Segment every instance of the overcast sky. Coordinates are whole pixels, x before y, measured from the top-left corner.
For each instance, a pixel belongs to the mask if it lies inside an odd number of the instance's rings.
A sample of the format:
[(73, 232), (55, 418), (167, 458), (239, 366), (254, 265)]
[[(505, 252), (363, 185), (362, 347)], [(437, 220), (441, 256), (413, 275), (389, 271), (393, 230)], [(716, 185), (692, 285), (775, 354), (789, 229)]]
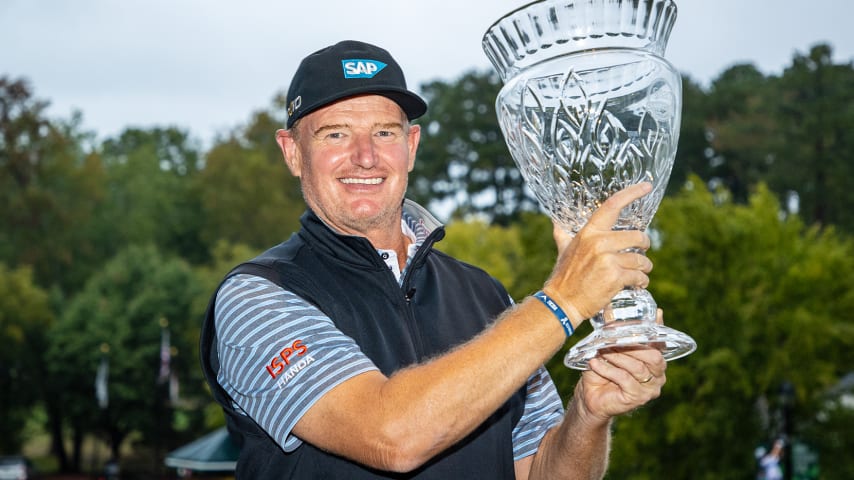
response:
[[(453, 80), (469, 68), (491, 68), (479, 44), (484, 31), (501, 16), (527, 2), (520, 0), (238, 0), (0, 0), (0, 75), (28, 78), (38, 98), (51, 100), (50, 116), (68, 118), (74, 108), (83, 112), (85, 129), (95, 131), (100, 138), (116, 134), (128, 126), (148, 127), (173, 125), (190, 130), (192, 135), (208, 143), (215, 134), (245, 124), (255, 110), (268, 108), (275, 93), (286, 89), (299, 60), (307, 54), (344, 38), (373, 42), (390, 50), (405, 70), (411, 89), (431, 79)], [(851, 62), (854, 57), (854, 2), (847, 0), (677, 0), (679, 15), (665, 56), (680, 70), (705, 85), (734, 63), (751, 62), (766, 74), (780, 74), (796, 52), (807, 53), (814, 44), (824, 42), (833, 46), (835, 62)]]

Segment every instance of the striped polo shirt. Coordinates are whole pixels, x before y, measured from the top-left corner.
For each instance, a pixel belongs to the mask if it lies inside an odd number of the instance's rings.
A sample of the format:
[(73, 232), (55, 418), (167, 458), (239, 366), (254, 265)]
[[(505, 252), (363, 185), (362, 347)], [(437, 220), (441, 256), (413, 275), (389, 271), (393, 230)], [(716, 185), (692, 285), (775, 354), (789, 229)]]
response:
[[(294, 451), (303, 441), (291, 433), (292, 429), (305, 412), (329, 390), (350, 378), (365, 372), (378, 369), (353, 340), (338, 329), (330, 318), (314, 306), (298, 296), (261, 277), (241, 274), (229, 278), (222, 286), (216, 298), (215, 317), (220, 364), (217, 380), (234, 401), (235, 410), (252, 418), (287, 452)], [(524, 414), (513, 430), (514, 461), (534, 454), (545, 433), (562, 420), (563, 408), (558, 393), (546, 369), (541, 366), (528, 380)], [(271, 359), (283, 354), (280, 338), (300, 338), (302, 342), (313, 346), (311, 353), (297, 356), (302, 345), (297, 342), (286, 347), (292, 351), (295, 360), (277, 375), (268, 374), (258, 365), (268, 365)], [(428, 234), (422, 223), (405, 211), (401, 224), (402, 230), (411, 239), (406, 265)], [(377, 250), (400, 283), (404, 272), (399, 271), (396, 253), (390, 250)]]

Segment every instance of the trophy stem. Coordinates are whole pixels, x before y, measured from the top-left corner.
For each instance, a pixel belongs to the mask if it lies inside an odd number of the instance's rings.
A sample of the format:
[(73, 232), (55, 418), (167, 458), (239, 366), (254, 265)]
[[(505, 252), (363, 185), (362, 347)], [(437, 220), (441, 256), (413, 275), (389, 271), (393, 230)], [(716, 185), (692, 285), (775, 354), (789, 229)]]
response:
[(646, 289), (638, 288), (626, 288), (617, 294), (604, 309), (597, 314), (591, 321), (594, 326), (615, 328), (621, 324), (648, 323), (654, 323), (657, 310), (657, 305), (652, 296)]

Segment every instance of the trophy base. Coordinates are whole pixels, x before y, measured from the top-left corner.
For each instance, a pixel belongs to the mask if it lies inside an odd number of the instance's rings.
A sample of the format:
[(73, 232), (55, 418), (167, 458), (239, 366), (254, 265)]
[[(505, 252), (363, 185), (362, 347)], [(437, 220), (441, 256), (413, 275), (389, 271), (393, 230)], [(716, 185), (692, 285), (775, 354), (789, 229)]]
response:
[(564, 364), (571, 369), (584, 370), (589, 369), (588, 361), (601, 352), (628, 350), (639, 348), (651, 347), (660, 350), (666, 361), (678, 359), (691, 353), (696, 349), (696, 342), (689, 336), (672, 328), (655, 323), (636, 321), (626, 321), (607, 324), (593, 332), (571, 348), (564, 358)]

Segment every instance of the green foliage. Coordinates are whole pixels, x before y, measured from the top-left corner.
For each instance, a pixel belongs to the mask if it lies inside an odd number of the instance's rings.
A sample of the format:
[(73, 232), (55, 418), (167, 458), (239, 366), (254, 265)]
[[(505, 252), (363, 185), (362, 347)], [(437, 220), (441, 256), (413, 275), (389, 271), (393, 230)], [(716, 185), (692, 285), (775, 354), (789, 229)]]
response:
[(794, 408), (795, 434), (816, 422), (823, 407), (824, 394), (854, 365), (852, 350), (854, 324), (847, 312), (854, 308), (854, 295), (848, 287), (854, 279), (854, 243), (830, 230), (807, 229), (796, 216), (783, 216), (774, 195), (764, 186), (751, 195), (749, 205), (734, 204), (726, 191), (707, 191), (696, 177), (679, 196), (665, 199), (655, 219), (655, 229), (661, 239), (661, 247), (648, 253), (655, 263), (650, 290), (665, 313), (665, 322), (697, 339), (698, 352), (668, 365), (668, 381), (661, 398), (630, 416), (617, 421), (611, 478), (659, 478), (667, 474), (676, 478), (748, 478), (754, 471), (753, 449), (781, 432), (782, 426), (771, 418), (780, 408), (779, 386), (788, 381), (794, 384), (797, 396)]
[(236, 133), (214, 146), (206, 155), (206, 165), (197, 184), (205, 223), (203, 228), (202, 237), (205, 243), (212, 246), (219, 240), (248, 245), (256, 249), (265, 249), (286, 239), (299, 228), (299, 217), (305, 209), (297, 179), (291, 176), (284, 163), (281, 151), (275, 141), (275, 131), (282, 125), (269, 114), (258, 113), (245, 131)]
[[(821, 478), (826, 479), (847, 479), (854, 478), (854, 462), (849, 460), (852, 449), (852, 432), (854, 432), (854, 409), (850, 406), (851, 390), (850, 384), (847, 391), (848, 401), (844, 401), (841, 396), (837, 397), (828, 396), (825, 405), (819, 413), (816, 422), (807, 426), (803, 433), (802, 439), (808, 445), (819, 455)], [(836, 392), (838, 396), (844, 392)]]
[(94, 247), (97, 240), (84, 226), (92, 220), (94, 213), (93, 207), (103, 196), (102, 180), (103, 174), (96, 157), (86, 152), (88, 136), (79, 131), (79, 116), (67, 123), (51, 122), (45, 117), (47, 102), (33, 98), (31, 88), (26, 81), (0, 77), (0, 226), (0, 261), (12, 267), (28, 265), (32, 268), (35, 282), (44, 288), (54, 287), (66, 293), (74, 292), (95, 267), (97, 255)]
[[(1, 303), (5, 334), (20, 336), (22, 326), (9, 308), (34, 317), (26, 326), (26, 339), (8, 340), (10, 360), (2, 363), (4, 425), (2, 446), (17, 445), (27, 407), (43, 401), (58, 462), (63, 471), (79, 469), (80, 435), (106, 428), (116, 446), (129, 432), (141, 433), (144, 442), (154, 442), (158, 422), (172, 413), (154, 400), (164, 398), (163, 387), (146, 378), (157, 365), (160, 315), (169, 320), (184, 402), (173, 406), (176, 428), (191, 434), (204, 420), (197, 401), (210, 402), (197, 367), (199, 325), (210, 294), (228, 267), (287, 237), (297, 226), (297, 218), (304, 208), (296, 180), (288, 175), (273, 133), (283, 122), (283, 100), (275, 98), (269, 111), (256, 112), (249, 124), (216, 143), (203, 159), (201, 148), (186, 131), (174, 128), (129, 129), (97, 146), (93, 134), (81, 132), (82, 117), (76, 113), (70, 122), (46, 118), (47, 102), (34, 98), (27, 81), (1, 78), (0, 83), (0, 225), (0, 263), (32, 272), (32, 282), (52, 293), (44, 301), (62, 320), (53, 328), (25, 308), (32, 295), (26, 292), (14, 303)], [(104, 414), (95, 407), (93, 382), (102, 344), (111, 345), (111, 408)], [(1, 272), (2, 288), (21, 283), (17, 270)], [(197, 266), (198, 280), (182, 262), (168, 259), (176, 256)], [(69, 457), (61, 445), (71, 438), (73, 451)], [(49, 335), (51, 349), (34, 344)], [(251, 247), (227, 244), (228, 239), (242, 240)], [(27, 388), (18, 386), (22, 378), (28, 379)]]
[(3, 347), (0, 351), (0, 409), (3, 413), (3, 420), (0, 424), (0, 453), (12, 454), (18, 452), (21, 446), (23, 429), (36, 401), (40, 399), (44, 365), (41, 357), (45, 348), (45, 332), (54, 318), (49, 306), (47, 293), (34, 284), (31, 270), (26, 267), (10, 270), (0, 262), (0, 343)]
[(667, 190), (667, 194), (678, 192), (690, 174), (698, 175), (704, 178), (710, 178), (712, 169), (708, 157), (709, 152), (708, 129), (706, 124), (710, 100), (702, 87), (688, 77), (683, 75), (682, 82), (682, 117), (678, 148)]
[(799, 195), (800, 210), (809, 223), (833, 224), (850, 232), (854, 231), (854, 190), (850, 186), (850, 179), (854, 174), (854, 133), (850, 127), (854, 119), (854, 69), (851, 64), (833, 64), (831, 46), (820, 44), (813, 47), (806, 55), (796, 54), (791, 66), (787, 68), (779, 81), (778, 109), (780, 118), (780, 135), (785, 138), (775, 156), (774, 167), (767, 181), (774, 191), (794, 191)]
[[(180, 260), (163, 258), (154, 247), (134, 246), (126, 249), (107, 264), (102, 271), (92, 277), (83, 290), (68, 306), (58, 324), (51, 332), (47, 361), (51, 387), (62, 399), (63, 416), (76, 428), (93, 429), (99, 424), (92, 419), (103, 418), (105, 423), (100, 427), (106, 428), (114, 442), (120, 443), (131, 432), (140, 431), (146, 440), (166, 444), (169, 425), (163, 422), (172, 406), (168, 405), (166, 387), (158, 382), (160, 361), (161, 327), (165, 321), (171, 332), (172, 359), (171, 367), (181, 381), (183, 396), (200, 395), (201, 382), (197, 366), (198, 321), (190, 315), (192, 300), (201, 294), (193, 273), (187, 264)], [(96, 404), (93, 385), (100, 359), (105, 353), (109, 359), (109, 407), (101, 413)]]
[(114, 255), (122, 246), (152, 243), (163, 251), (172, 253), (193, 262), (206, 261), (208, 252), (200, 238), (202, 220), (200, 203), (192, 181), (199, 175), (200, 161), (200, 147), (194, 144), (187, 132), (171, 127), (146, 130), (130, 128), (115, 138), (106, 139), (101, 148), (101, 156), (106, 172), (106, 200), (99, 205), (97, 222), (94, 227), (100, 232), (99, 238), (106, 240), (100, 250), (107, 257)]
[[(849, 180), (854, 172), (854, 165), (850, 160), (854, 152), (854, 134), (849, 126), (854, 122), (854, 69), (851, 64), (833, 64), (831, 46), (820, 44), (813, 47), (807, 55), (796, 54), (791, 65), (778, 77), (766, 77), (751, 65), (737, 65), (727, 70), (714, 81), (705, 101), (693, 104), (700, 107), (696, 112), (689, 109), (692, 96), (686, 96), (685, 115), (688, 125), (695, 125), (697, 115), (703, 116), (708, 140), (707, 167), (690, 157), (691, 171), (713, 185), (724, 185), (740, 203), (746, 201), (752, 186), (761, 181), (767, 184), (780, 200), (796, 199), (802, 216), (807, 223), (833, 224), (849, 232), (854, 231), (854, 189), (850, 189)], [(676, 162), (687, 160), (680, 155)]]
[(768, 80), (752, 65), (737, 65), (729, 69), (713, 82), (706, 114), (706, 122), (711, 154), (708, 159), (711, 167), (711, 179), (728, 189), (738, 201), (744, 202), (748, 196), (750, 187), (766, 176), (773, 167), (772, 160), (779, 147), (776, 143), (781, 140), (773, 96), (775, 88), (773, 80)]

